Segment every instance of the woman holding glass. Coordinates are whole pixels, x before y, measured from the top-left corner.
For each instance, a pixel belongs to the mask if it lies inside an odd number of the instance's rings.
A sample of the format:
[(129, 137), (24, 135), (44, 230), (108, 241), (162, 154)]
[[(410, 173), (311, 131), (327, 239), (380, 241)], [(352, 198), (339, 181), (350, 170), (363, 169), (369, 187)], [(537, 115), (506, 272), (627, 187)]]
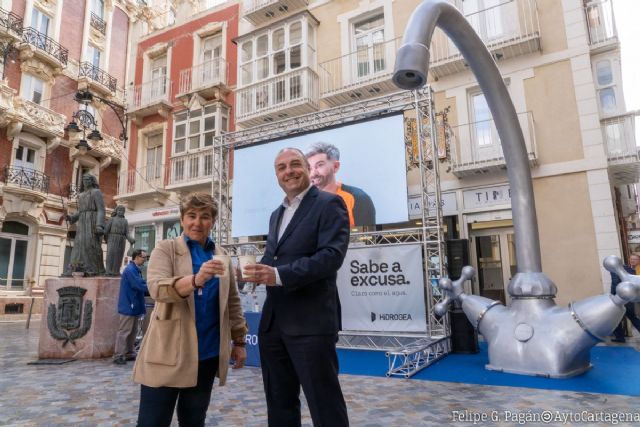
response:
[(180, 211), (183, 234), (174, 239), (162, 240), (152, 252), (147, 272), (149, 292), (156, 303), (133, 372), (134, 381), (142, 384), (137, 426), (170, 426), (176, 404), (179, 426), (204, 426), (215, 376), (219, 376), (219, 384), (224, 386), (230, 359), (234, 368), (242, 368), (246, 357), (244, 345), (247, 329), (229, 257), (209, 237), (217, 212), (217, 207), (212, 197), (205, 193), (191, 193), (181, 200)]

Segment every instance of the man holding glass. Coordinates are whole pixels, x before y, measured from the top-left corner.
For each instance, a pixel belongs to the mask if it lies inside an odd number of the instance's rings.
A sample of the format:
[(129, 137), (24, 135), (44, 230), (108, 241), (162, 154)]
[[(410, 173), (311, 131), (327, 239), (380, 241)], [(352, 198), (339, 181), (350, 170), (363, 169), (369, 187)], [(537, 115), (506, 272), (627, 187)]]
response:
[(266, 248), (260, 263), (246, 266), (242, 273), (246, 281), (267, 285), (267, 296), (263, 309), (259, 330), (259, 344), (264, 386), (267, 400), (269, 426), (300, 426), (301, 422), (299, 394), (301, 385), (305, 394), (314, 426), (348, 427), (347, 410), (338, 379), (338, 361), (335, 346), (340, 325), (340, 306), (336, 283), (337, 272), (345, 257), (349, 240), (349, 216), (343, 200), (337, 195), (321, 191), (311, 185), (309, 164), (301, 150), (287, 147), (278, 153), (274, 165), (278, 182), (286, 195), (283, 203), (271, 215)]

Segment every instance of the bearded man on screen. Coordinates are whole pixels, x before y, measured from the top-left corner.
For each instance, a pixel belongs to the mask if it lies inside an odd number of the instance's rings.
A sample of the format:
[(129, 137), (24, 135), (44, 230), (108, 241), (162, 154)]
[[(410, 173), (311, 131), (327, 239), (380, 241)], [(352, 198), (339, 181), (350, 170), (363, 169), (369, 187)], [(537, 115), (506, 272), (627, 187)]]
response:
[(359, 226), (370, 226), (376, 224), (375, 217), (375, 208), (369, 195), (361, 189), (353, 186), (343, 184), (342, 182), (337, 181), (336, 176), (340, 168), (340, 152), (334, 145), (322, 142), (318, 142), (311, 146), (311, 149), (305, 155), (310, 165), (310, 175), (311, 183), (319, 189), (325, 191), (339, 195), (344, 201), (347, 207), (349, 215), (350, 227)]

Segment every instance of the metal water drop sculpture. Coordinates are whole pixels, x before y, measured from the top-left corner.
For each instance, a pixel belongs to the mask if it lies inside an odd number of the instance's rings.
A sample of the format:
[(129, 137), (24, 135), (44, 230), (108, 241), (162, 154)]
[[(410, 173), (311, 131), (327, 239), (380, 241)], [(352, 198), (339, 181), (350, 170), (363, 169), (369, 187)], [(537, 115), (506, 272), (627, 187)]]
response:
[(511, 280), (507, 290), (512, 299), (509, 306), (481, 296), (465, 294), (462, 284), (474, 276), (474, 269), (468, 266), (463, 269), (460, 279), (452, 282), (449, 278), (440, 278), (439, 285), (446, 298), (434, 307), (436, 314), (444, 316), (450, 303), (459, 300), (467, 317), (487, 341), (489, 360), (487, 369), (527, 375), (536, 375), (559, 378), (577, 375), (590, 368), (590, 349), (609, 335), (624, 316), (624, 303), (640, 301), (640, 276), (628, 275), (618, 257), (610, 256), (604, 260), (604, 268), (619, 275), (622, 281), (616, 289), (617, 295), (597, 295), (570, 304), (568, 308), (558, 307), (554, 300), (557, 290), (556, 286), (542, 271), (539, 239), (532, 183), (523, 134), (514, 108), (496, 64), (483, 42), (460, 12), (446, 0), (426, 0), (413, 12), (405, 32), (402, 46), (397, 53), (393, 81), (400, 88), (409, 90), (420, 88), (426, 83), (430, 57), (429, 46), (436, 26), (442, 29), (455, 44), (464, 57), (482, 89), (494, 119), (503, 149), (511, 192), (516, 251), (517, 273)]

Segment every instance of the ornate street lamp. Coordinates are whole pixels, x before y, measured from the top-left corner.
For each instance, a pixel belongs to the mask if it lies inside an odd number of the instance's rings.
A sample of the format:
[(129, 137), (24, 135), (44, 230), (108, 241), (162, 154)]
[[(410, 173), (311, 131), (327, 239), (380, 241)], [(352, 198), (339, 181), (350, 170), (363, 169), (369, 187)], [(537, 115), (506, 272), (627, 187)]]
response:
[[(123, 107), (111, 101), (91, 93), (90, 91), (79, 91), (74, 95), (74, 100), (83, 106), (77, 111), (72, 114), (72, 120), (65, 128), (70, 135), (75, 134), (82, 133), (82, 137), (76, 147), (77, 149), (87, 151), (92, 149), (87, 141), (97, 142), (104, 139), (97, 128), (98, 123), (92, 113), (88, 109), (88, 104), (97, 99), (112, 109), (119, 121), (122, 127), (122, 132), (119, 139), (123, 142), (124, 147), (126, 147), (127, 135), (126, 119)], [(86, 133), (89, 129), (90, 131), (88, 137)]]

